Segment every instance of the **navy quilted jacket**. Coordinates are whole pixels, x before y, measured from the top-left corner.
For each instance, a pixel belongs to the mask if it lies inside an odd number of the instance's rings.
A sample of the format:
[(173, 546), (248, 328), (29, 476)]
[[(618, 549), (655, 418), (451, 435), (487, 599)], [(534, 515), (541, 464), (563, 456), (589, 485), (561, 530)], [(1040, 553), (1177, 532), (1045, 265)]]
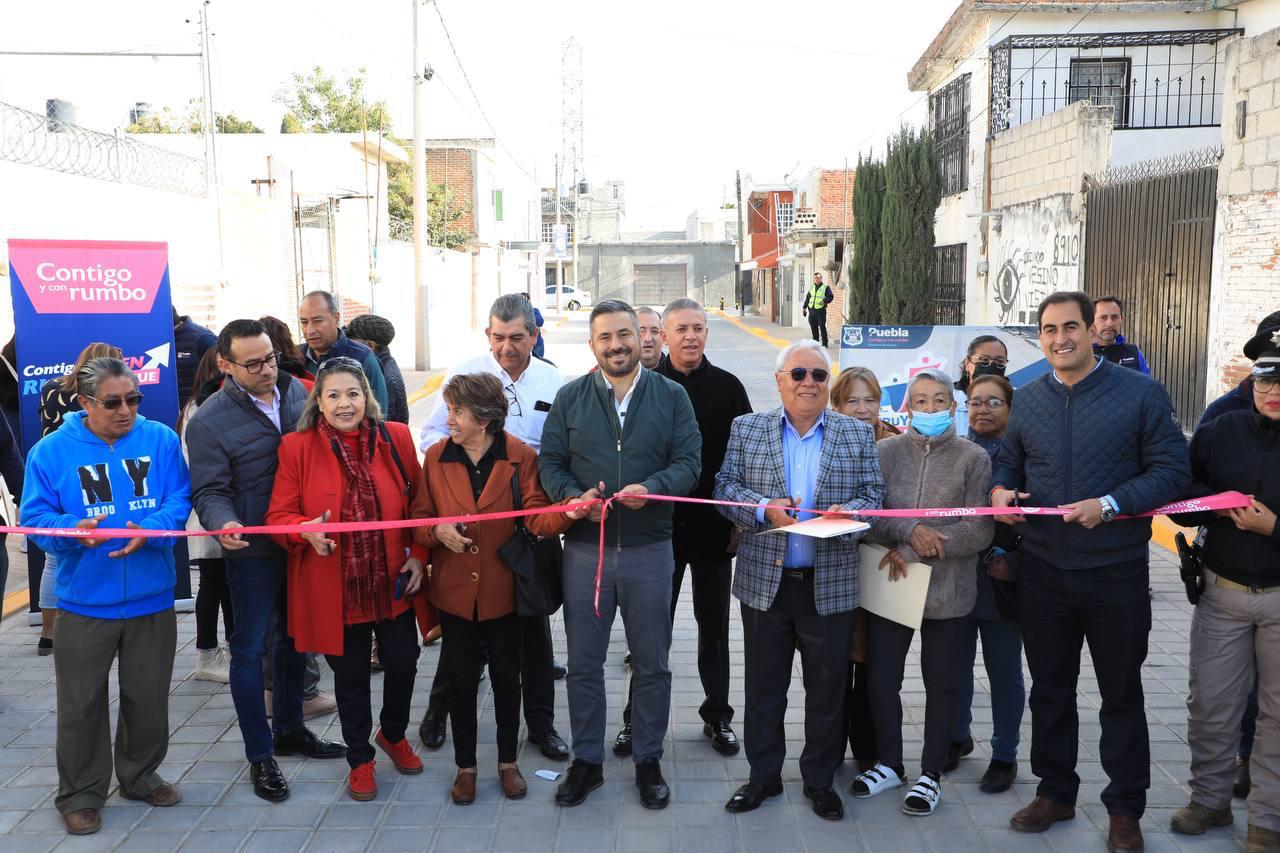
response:
[[(1030, 493), (1028, 506), (1055, 506), (1110, 494), (1123, 515), (1144, 512), (1180, 498), (1192, 483), (1186, 442), (1164, 387), (1147, 375), (1104, 361), (1095, 371), (1069, 389), (1050, 372), (1020, 388), (1007, 434), (993, 470), (992, 484)], [(1030, 517), (1016, 528), (1023, 536), (1022, 548), (1063, 570), (1093, 568), (1132, 559), (1146, 559), (1151, 529), (1150, 519), (1119, 520), (1088, 530), (1077, 524), (1065, 524), (1060, 517)]]

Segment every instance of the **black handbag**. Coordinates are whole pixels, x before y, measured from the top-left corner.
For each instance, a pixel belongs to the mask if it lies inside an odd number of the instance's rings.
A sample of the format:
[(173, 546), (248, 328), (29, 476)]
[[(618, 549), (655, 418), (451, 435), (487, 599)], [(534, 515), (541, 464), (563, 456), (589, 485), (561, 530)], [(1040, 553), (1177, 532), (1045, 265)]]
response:
[[(563, 604), (562, 570), (563, 552), (559, 536), (547, 538), (538, 537), (527, 528), (521, 517), (515, 520), (516, 529), (510, 538), (498, 548), (498, 554), (512, 571), (515, 579), (515, 593), (517, 613), (521, 617), (545, 617), (554, 614)], [(523, 508), (517, 469), (512, 476), (512, 495), (514, 511), (520, 512)]]

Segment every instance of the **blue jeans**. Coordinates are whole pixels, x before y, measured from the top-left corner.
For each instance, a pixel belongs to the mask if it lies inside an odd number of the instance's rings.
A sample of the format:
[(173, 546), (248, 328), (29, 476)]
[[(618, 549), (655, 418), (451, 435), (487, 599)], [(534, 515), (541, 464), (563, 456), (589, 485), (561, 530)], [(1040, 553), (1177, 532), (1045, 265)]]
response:
[(966, 667), (966, 675), (960, 689), (953, 741), (962, 741), (969, 737), (972, 720), (971, 708), (974, 689), (974, 663), (978, 636), (981, 636), (984, 664), (990, 685), (993, 728), (991, 740), (992, 760), (1013, 763), (1016, 759), (1020, 736), (1020, 729), (1026, 697), (1022, 670), (1022, 642), (1019, 622), (1007, 620), (990, 620), (970, 618), (967, 638), (968, 646), (963, 656)]
[(261, 761), (273, 755), (272, 733), (289, 734), (302, 728), (303, 685), (306, 657), (296, 651), (292, 640), (285, 631), (277, 632), (271, 655), (273, 678), (273, 723), (268, 723), (264, 699), (265, 684), (261, 662), (267, 650), (267, 641), (273, 613), (277, 614), (282, 626), (286, 625), (285, 558), (252, 557), (227, 559), (227, 581), (230, 591), (235, 622), (229, 645), (231, 654), (230, 687), (245, 747), (246, 758), (251, 762)]

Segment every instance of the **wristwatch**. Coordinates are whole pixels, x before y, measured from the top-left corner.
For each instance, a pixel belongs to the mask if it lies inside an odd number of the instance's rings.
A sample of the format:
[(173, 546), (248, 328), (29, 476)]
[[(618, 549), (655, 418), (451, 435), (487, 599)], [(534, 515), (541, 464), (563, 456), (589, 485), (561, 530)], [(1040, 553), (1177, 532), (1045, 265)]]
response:
[(1098, 499), (1102, 507), (1101, 520), (1104, 523), (1112, 521), (1118, 514), (1118, 507), (1115, 501), (1109, 494)]

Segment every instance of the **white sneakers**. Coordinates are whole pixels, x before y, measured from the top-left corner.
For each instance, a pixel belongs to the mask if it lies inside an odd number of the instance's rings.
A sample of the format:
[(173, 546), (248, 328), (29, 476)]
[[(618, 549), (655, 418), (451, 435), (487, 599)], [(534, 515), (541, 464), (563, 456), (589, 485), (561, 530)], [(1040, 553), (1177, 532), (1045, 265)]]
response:
[(898, 775), (893, 769), (877, 762), (874, 767), (858, 775), (851, 786), (851, 794), (856, 798), (870, 798), (884, 791), (903, 786), (906, 780)]
[(220, 646), (214, 649), (198, 649), (198, 658), (196, 667), (193, 674), (194, 679), (228, 684), (230, 679), (229, 673), (230, 657), (227, 647)]
[[(890, 767), (877, 763), (874, 767), (858, 775), (851, 786), (851, 794), (856, 798), (864, 799), (872, 797), (885, 791), (903, 786), (906, 780)], [(907, 815), (918, 816), (931, 815), (935, 810), (940, 800), (940, 783), (927, 774), (920, 776), (915, 784), (907, 793), (903, 801), (902, 812)]]
[(910, 816), (924, 816), (932, 814), (938, 805), (940, 798), (940, 782), (926, 774), (920, 776), (917, 782), (908, 792), (904, 800), (902, 808), (903, 813)]

